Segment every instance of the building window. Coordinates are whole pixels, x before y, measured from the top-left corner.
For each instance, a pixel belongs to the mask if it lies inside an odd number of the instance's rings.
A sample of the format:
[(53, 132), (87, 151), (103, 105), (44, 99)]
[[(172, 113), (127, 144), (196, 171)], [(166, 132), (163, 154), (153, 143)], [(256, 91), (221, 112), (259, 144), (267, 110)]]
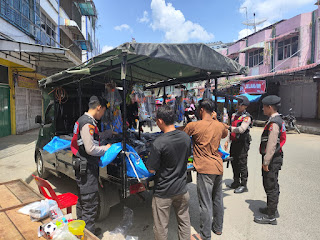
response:
[(264, 61), (263, 57), (264, 51), (263, 49), (258, 49), (260, 50), (257, 50), (249, 52), (248, 57), (248, 59), (249, 67), (253, 67), (256, 66), (264, 64), (263, 63), (263, 59)]
[(23, 0), (1, 0), (0, 3), (0, 16), (10, 23), (18, 28), (25, 33), (34, 36), (34, 5), (35, 3), (37, 7), (38, 5), (38, 1), (34, 2), (35, 1)]
[(278, 43), (278, 59), (279, 61), (290, 57), (296, 54), (298, 50), (298, 40), (299, 40), (298, 36), (297, 36), (290, 39), (285, 40)]
[(52, 46), (55, 46), (56, 44), (56, 27), (41, 11), (41, 44)]

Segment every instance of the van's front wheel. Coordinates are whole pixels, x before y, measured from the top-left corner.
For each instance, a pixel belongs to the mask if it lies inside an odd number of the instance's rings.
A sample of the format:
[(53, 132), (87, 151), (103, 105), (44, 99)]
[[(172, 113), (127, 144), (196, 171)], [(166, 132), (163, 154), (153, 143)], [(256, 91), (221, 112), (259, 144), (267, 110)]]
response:
[(37, 173), (40, 178), (47, 178), (49, 175), (49, 173), (44, 166), (44, 163), (40, 152), (37, 152), (36, 157), (36, 163), (37, 169)]

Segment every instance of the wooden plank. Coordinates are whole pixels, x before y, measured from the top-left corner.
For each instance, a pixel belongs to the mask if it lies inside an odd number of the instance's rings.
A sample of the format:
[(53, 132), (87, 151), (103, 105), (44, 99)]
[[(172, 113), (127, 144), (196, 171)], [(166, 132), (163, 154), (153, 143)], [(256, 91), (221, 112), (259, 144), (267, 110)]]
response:
[(38, 201), (42, 199), (42, 197), (40, 197), (31, 189), (25, 185), (20, 181), (16, 182), (6, 184), (6, 186), (19, 200), (23, 203), (33, 201)]
[(99, 240), (99, 238), (97, 237), (92, 233), (86, 229), (84, 229), (84, 240)]
[(2, 208), (6, 208), (17, 205), (21, 204), (21, 203), (11, 191), (4, 185), (0, 185), (0, 205)]
[(9, 183), (13, 183), (21, 180), (22, 179), (14, 179), (16, 180), (12, 180), (7, 182), (1, 182), (0, 185), (5, 185)]
[[(5, 213), (0, 213), (0, 240), (25, 240), (23, 237), (13, 224)], [(34, 239), (36, 239), (35, 237)]]
[(38, 228), (41, 224), (41, 222), (33, 222), (30, 220), (30, 216), (22, 214), (18, 212), (17, 213), (17, 209), (11, 209), (13, 210), (6, 211), (7, 216), (9, 217), (12, 222), (16, 227), (24, 238), (24, 239), (29, 240), (34, 240), (38, 239), (38, 235), (37, 234)]
[(38, 198), (45, 199), (44, 196), (30, 186), (24, 181), (21, 179), (19, 179), (19, 181), (32, 191), (38, 196), (40, 197)]
[(1, 209), (0, 208), (0, 212), (5, 212), (9, 210), (11, 210), (17, 208), (17, 210), (23, 207), (24, 206), (29, 204), (35, 202), (33, 199), (32, 201), (30, 201), (16, 205), (9, 207)]

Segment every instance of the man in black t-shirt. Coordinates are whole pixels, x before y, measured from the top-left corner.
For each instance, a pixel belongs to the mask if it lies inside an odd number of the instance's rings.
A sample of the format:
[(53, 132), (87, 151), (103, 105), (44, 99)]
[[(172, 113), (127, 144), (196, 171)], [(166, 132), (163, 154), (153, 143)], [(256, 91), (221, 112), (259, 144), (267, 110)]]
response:
[(191, 154), (191, 141), (189, 136), (184, 132), (175, 129), (174, 125), (175, 115), (174, 110), (167, 105), (160, 107), (157, 111), (157, 124), (164, 133), (154, 141), (147, 165), (148, 170), (152, 173), (156, 172), (154, 194), (152, 201), (152, 208), (154, 221), (154, 225), (153, 229), (156, 240), (166, 240), (167, 238), (169, 218), (171, 205), (173, 205), (176, 215), (179, 227), (179, 240), (190, 240), (191, 229), (190, 225), (189, 206), (189, 194), (187, 190), (187, 183), (186, 179), (187, 175), (187, 164), (188, 158)]

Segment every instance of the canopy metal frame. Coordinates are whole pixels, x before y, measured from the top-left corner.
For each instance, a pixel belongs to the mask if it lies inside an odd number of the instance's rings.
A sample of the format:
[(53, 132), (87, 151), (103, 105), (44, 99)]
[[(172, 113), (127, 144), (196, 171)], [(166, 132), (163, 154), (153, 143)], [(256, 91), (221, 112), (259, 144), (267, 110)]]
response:
[[(127, 135), (126, 137), (127, 128), (126, 123), (127, 116), (126, 101), (125, 101), (128, 88), (128, 83), (144, 84), (146, 89), (150, 89), (204, 80), (215, 79), (215, 86), (217, 91), (219, 77), (235, 75), (242, 75), (247, 73), (247, 69), (234, 61), (222, 55), (204, 44), (163, 44), (125, 43), (114, 49), (95, 57), (76, 67), (70, 68), (61, 72), (39, 81), (40, 88), (52, 88), (69, 84), (77, 84), (79, 88), (78, 92), (81, 94), (81, 82), (92, 81), (97, 82), (106, 83), (106, 75), (108, 81), (112, 80), (123, 87), (123, 104), (122, 109), (123, 113), (123, 140), (122, 142), (123, 152), (126, 152)], [(127, 189), (128, 183), (125, 154), (122, 152), (122, 167), (121, 171), (122, 187), (122, 197), (126, 198), (128, 195)]]

